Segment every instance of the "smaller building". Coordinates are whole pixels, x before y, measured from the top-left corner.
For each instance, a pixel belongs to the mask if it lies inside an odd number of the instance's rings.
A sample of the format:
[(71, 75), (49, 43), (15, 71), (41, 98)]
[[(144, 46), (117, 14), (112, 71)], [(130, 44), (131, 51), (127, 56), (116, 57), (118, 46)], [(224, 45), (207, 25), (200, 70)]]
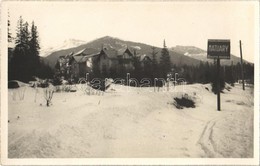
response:
[(60, 77), (63, 77), (64, 79), (73, 81), (77, 79), (79, 74), (79, 70), (77, 61), (75, 60), (73, 56), (73, 52), (69, 54), (64, 56), (60, 56), (55, 66), (56, 71), (56, 75)]
[(123, 69), (126, 71), (130, 71), (134, 69), (133, 62), (134, 54), (132, 50), (127, 47), (125, 48), (118, 49), (110, 48), (102, 48), (102, 51), (101, 49), (100, 53), (97, 58), (97, 65), (99, 66), (99, 70), (103, 73), (111, 74), (111, 71), (119, 71)]
[(73, 56), (78, 65), (78, 77), (85, 77), (86, 73), (90, 73), (93, 72), (93, 64), (94, 60), (100, 53), (101, 52), (97, 50), (92, 48), (86, 48), (74, 54)]
[(142, 68), (146, 67), (147, 65), (151, 65), (152, 64), (152, 60), (148, 55), (144, 54), (142, 55), (140, 55), (139, 58), (140, 63)]

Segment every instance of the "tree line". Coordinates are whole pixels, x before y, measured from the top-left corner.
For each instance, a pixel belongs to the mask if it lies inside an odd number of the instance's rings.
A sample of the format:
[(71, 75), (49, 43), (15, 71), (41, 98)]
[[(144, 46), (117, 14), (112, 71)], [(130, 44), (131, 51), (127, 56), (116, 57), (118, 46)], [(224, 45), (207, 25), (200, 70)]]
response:
[(15, 44), (14, 48), (8, 48), (8, 80), (19, 80), (25, 82), (32, 80), (34, 76), (45, 78), (52, 78), (53, 72), (48, 65), (44, 64), (39, 55), (40, 46), (39, 43), (39, 36), (37, 28), (33, 20), (30, 27), (28, 22), (23, 20), (21, 15), (17, 24), (16, 33), (16, 37), (12, 37), (10, 30), (10, 22), (8, 18), (8, 43), (12, 43), (14, 39)]
[[(149, 78), (152, 83), (157, 78), (164, 78), (166, 81), (168, 77), (176, 79), (181, 78), (187, 82), (188, 84), (197, 83), (207, 84), (208, 83), (212, 84), (212, 88), (213, 92), (216, 92), (217, 80), (216, 76), (217, 70), (216, 65), (216, 61), (212, 60), (212, 63), (206, 62), (201, 61), (199, 65), (190, 66), (186, 65), (173, 65), (171, 62), (169, 52), (166, 45), (165, 40), (163, 43), (163, 48), (160, 50), (156, 49), (156, 47), (151, 47), (150, 55), (151, 61), (147, 61), (142, 66), (140, 60), (134, 52), (133, 65), (135, 70), (127, 71), (123, 68), (117, 71), (113, 68), (109, 73), (106, 71), (99, 71), (97, 65), (94, 64), (94, 71), (91, 77), (112, 78), (125, 78), (127, 72), (131, 74), (131, 77), (136, 79), (140, 81), (144, 78)], [(220, 87), (222, 91), (224, 87), (226, 82), (232, 85), (242, 79), (241, 70), (241, 63), (233, 64), (221, 66), (220, 71)], [(253, 84), (254, 82), (254, 64), (244, 63), (244, 75), (247, 82)], [(161, 57), (158, 59), (157, 57)]]
[[(99, 68), (93, 63), (93, 72), (91, 73), (91, 77), (112, 78), (125, 78), (127, 72), (131, 73), (131, 77), (135, 78), (140, 81), (143, 78), (149, 78), (153, 82), (155, 78), (164, 78), (165, 80), (170, 77), (175, 78), (183, 78), (189, 83), (211, 83), (213, 86), (213, 91), (216, 84), (216, 63), (201, 62), (198, 66), (190, 66), (186, 65), (178, 66), (171, 63), (169, 52), (164, 39), (163, 48), (159, 50), (155, 47), (151, 47), (151, 51), (149, 53), (150, 61), (144, 61), (142, 65), (136, 51), (135, 50), (132, 62), (134, 69), (130, 71), (128, 71), (123, 67), (119, 68), (117, 71), (112, 67), (109, 72), (105, 71), (99, 71)], [(10, 22), (8, 18), (8, 43), (15, 41), (15, 48), (8, 50), (8, 80), (18, 80), (26, 82), (30, 81), (35, 76), (45, 79), (46, 78), (54, 78), (54, 71), (46, 64), (42, 61), (39, 55), (40, 46), (39, 43), (39, 36), (37, 28), (33, 20), (31, 25), (20, 16), (17, 24), (16, 33), (16, 37), (12, 37), (10, 30)], [(230, 83), (232, 85), (236, 82), (241, 79), (241, 63), (228, 66), (221, 66), (220, 77), (221, 75), (221, 87), (223, 90), (224, 82)], [(245, 63), (244, 66), (244, 72), (245, 78), (250, 83), (254, 84), (254, 65)]]

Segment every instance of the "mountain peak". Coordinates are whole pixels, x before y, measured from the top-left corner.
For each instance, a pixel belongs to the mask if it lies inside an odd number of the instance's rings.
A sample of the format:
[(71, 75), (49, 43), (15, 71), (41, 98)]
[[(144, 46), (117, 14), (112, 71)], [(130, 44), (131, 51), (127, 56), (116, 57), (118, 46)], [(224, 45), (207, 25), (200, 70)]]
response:
[(49, 47), (44, 48), (44, 47), (42, 48), (40, 52), (42, 57), (48, 56), (50, 54), (56, 51), (61, 50), (67, 49), (70, 48), (79, 46), (86, 43), (86, 42), (82, 40), (75, 39), (69, 38), (71, 39), (67, 39), (63, 41), (64, 42), (60, 44), (55, 46)]
[[(151, 56), (152, 47), (153, 46), (142, 43), (130, 41), (122, 40), (118, 38), (109, 36), (103, 36), (105, 37), (98, 38), (92, 41), (88, 42), (76, 47), (72, 47), (68, 49), (64, 49), (55, 51), (45, 58), (46, 61), (53, 67), (57, 61), (59, 57), (59, 56), (63, 56), (68, 54), (72, 52), (77, 52), (86, 48), (93, 48), (99, 50), (103, 48), (101, 47), (106, 47), (116, 49), (116, 50), (128, 47), (129, 48), (135, 49), (137, 54), (142, 55), (146, 55)], [(197, 65), (201, 62), (199, 60), (186, 56), (183, 55), (174, 50), (169, 50), (171, 62), (176, 65), (184, 65), (182, 64), (191, 65)], [(160, 58), (160, 49), (162, 48), (156, 47), (156, 51), (159, 52), (156, 56), (156, 58), (159, 62)]]
[(101, 37), (95, 40), (116, 40), (114, 39), (118, 40), (122, 40), (120, 39), (115, 37), (109, 36), (105, 36)]
[(185, 54), (187, 53), (192, 54), (201, 54), (206, 52), (206, 51), (201, 49), (194, 46), (186, 46), (176, 45), (176, 47), (172, 47), (172, 49), (180, 53)]

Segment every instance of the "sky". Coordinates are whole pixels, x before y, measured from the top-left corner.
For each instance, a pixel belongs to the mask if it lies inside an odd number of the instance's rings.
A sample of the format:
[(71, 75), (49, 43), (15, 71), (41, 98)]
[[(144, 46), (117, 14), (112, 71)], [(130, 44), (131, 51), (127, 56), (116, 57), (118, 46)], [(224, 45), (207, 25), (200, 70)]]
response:
[(243, 55), (246, 60), (253, 62), (254, 60), (255, 50), (257, 46), (256, 39), (258, 37), (257, 28), (259, 25), (257, 20), (258, 12), (257, 7), (258, 1), (222, 1), (206, 2), (190, 1), (182, 2), (178, 1), (164, 2), (95, 2), (55, 2), (8, 2), (7, 6), (10, 16), (12, 33), (14, 37), (19, 16), (30, 23), (34, 20), (35, 24), (38, 28), (40, 39), (40, 44), (42, 48), (50, 47), (61, 44), (67, 39), (78, 39), (88, 42), (104, 36), (111, 36), (126, 40), (144, 43), (160, 47), (163, 47), (163, 41), (165, 38), (167, 47), (173, 47), (177, 45), (194, 46), (207, 50), (207, 39), (231, 39), (231, 53), (239, 57), (239, 40), (242, 40)]

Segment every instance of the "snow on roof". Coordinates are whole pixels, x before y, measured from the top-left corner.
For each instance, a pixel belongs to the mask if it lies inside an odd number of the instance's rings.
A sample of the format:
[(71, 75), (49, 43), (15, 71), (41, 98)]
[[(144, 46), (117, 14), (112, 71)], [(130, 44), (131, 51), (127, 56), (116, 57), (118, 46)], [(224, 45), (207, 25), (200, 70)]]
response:
[(122, 55), (126, 52), (127, 48), (122, 48), (117, 50), (117, 55)]
[(74, 56), (75, 61), (77, 62), (81, 62), (81, 61), (84, 56)]
[(144, 54), (139, 56), (140, 57), (140, 61), (144, 61), (146, 59), (152, 60), (151, 59), (148, 55)]
[(92, 48), (86, 48), (84, 49), (83, 49), (73, 55), (76, 56), (82, 56), (87, 55), (98, 54), (101, 52), (99, 50)]
[(95, 54), (93, 54), (84, 56), (80, 55), (82, 56), (74, 56), (74, 59), (77, 60), (75, 61), (79, 63), (86, 62), (89, 58), (99, 55), (99, 53)]
[(139, 46), (132, 46), (130, 47), (136, 50), (141, 50), (141, 47)]
[(84, 49), (83, 49), (73, 55), (74, 59), (79, 63), (85, 62), (89, 59), (88, 58), (99, 55), (100, 53), (101, 52), (96, 49), (92, 48), (86, 48)]
[(83, 53), (85, 49), (83, 49), (74, 54), (74, 56), (78, 56), (82, 54)]
[(103, 51), (108, 57), (109, 58), (117, 58), (118, 53), (117, 50), (113, 49), (103, 49)]

